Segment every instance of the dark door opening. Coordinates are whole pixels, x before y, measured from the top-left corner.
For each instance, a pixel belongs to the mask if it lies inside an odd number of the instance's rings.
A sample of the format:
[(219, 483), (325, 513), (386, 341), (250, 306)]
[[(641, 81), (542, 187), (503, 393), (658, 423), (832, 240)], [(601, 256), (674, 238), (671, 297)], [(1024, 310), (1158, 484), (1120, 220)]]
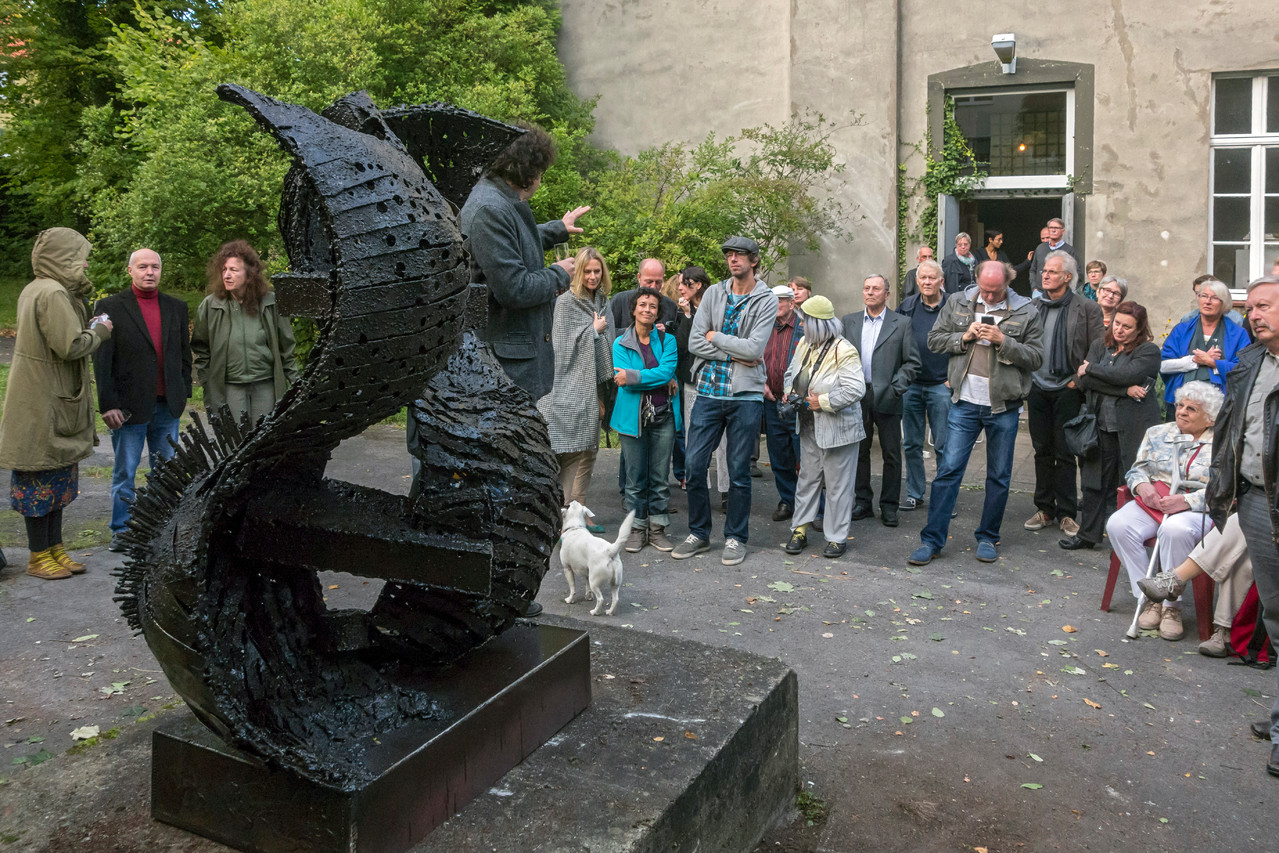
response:
[[(1014, 266), (1023, 262), (1039, 243), (1040, 232), (1050, 218), (1062, 216), (1062, 198), (1050, 196), (1034, 196), (1018, 198), (975, 198), (959, 202), (959, 229), (968, 232), (973, 240), (973, 250), (980, 260), (984, 257), (979, 251), (984, 247), (986, 230), (997, 229), (1004, 233), (1003, 249)], [(1013, 283), (1013, 290), (1025, 296), (1031, 296), (1028, 277), (1022, 273)]]

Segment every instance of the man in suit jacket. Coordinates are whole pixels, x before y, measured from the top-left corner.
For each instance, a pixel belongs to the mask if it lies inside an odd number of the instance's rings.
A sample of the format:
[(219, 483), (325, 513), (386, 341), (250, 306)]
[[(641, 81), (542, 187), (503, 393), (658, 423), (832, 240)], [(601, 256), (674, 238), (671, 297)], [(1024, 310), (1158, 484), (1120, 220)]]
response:
[(883, 464), (880, 505), (882, 523), (889, 527), (897, 527), (902, 474), (902, 398), (918, 371), (920, 362), (909, 319), (887, 308), (888, 284), (883, 275), (872, 275), (865, 280), (863, 287), (864, 311), (850, 313), (842, 318), (844, 336), (858, 348), (867, 389), (861, 403), (866, 438), (860, 444), (852, 521), (871, 517), (873, 494), (870, 482), (870, 447), (874, 433), (878, 428)]
[[(1061, 219), (1055, 218), (1048, 221), (1046, 228), (1048, 238), (1047, 242), (1042, 242), (1035, 248), (1031, 262), (1029, 277), (1030, 295), (1034, 296), (1042, 291), (1042, 276), (1046, 259), (1050, 252), (1063, 251), (1069, 254), (1075, 261), (1076, 267), (1082, 269), (1084, 264), (1078, 257), (1075, 248), (1064, 240), (1064, 223)], [(1078, 283), (1077, 281), (1072, 284), (1072, 290)]]
[(934, 260), (933, 249), (929, 246), (925, 245), (920, 247), (917, 251), (916, 258), (916, 267), (907, 272), (901, 290), (901, 298), (902, 300), (918, 292), (917, 278), (919, 265), (927, 260)]
[(148, 447), (151, 468), (172, 455), (169, 439), (178, 439), (179, 419), (192, 390), (192, 364), (187, 303), (158, 291), (163, 262), (156, 252), (143, 248), (132, 253), (128, 262), (131, 287), (98, 302), (94, 313), (111, 316), (115, 333), (93, 355), (102, 420), (111, 429), (114, 454), (110, 551), (122, 550), (121, 536), (126, 528), (135, 491), (134, 481), (144, 444)]

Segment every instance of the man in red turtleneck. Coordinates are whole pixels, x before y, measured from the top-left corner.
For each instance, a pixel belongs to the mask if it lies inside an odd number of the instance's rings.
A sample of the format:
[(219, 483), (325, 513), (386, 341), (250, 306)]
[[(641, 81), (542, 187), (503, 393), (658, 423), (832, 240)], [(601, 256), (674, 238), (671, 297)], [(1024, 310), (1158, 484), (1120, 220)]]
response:
[(101, 417), (110, 430), (115, 457), (112, 482), (111, 551), (123, 550), (122, 535), (126, 529), (135, 488), (134, 481), (144, 445), (148, 448), (151, 467), (172, 454), (168, 439), (178, 440), (179, 418), (192, 391), (192, 363), (187, 304), (181, 300), (158, 292), (162, 268), (160, 255), (145, 247), (132, 253), (127, 266), (132, 286), (100, 301), (94, 313), (110, 315), (117, 333), (93, 355)]

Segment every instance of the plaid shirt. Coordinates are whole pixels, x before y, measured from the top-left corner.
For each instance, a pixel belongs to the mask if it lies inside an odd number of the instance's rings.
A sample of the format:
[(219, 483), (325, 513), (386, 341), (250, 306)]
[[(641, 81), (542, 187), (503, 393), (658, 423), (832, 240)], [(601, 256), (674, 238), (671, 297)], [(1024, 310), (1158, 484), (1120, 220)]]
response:
[(781, 400), (784, 393), (783, 382), (786, 371), (792, 359), (799, 341), (803, 335), (803, 325), (798, 311), (793, 311), (786, 321), (775, 321), (774, 330), (767, 343), (764, 355), (768, 388), (776, 399)]
[[(731, 358), (707, 361), (700, 372), (697, 385), (697, 395), (721, 398), (730, 398), (732, 394)], [(737, 336), (738, 328), (749, 294), (740, 295), (729, 293), (723, 326), (720, 331), (725, 334)]]

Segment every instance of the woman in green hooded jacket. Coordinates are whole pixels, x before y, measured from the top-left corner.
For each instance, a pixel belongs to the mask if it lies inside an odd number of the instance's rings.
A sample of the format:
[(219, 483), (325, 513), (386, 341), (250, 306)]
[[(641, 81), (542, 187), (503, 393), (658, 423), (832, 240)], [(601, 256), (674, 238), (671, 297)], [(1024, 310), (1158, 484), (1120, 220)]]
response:
[(38, 234), (32, 252), (33, 279), (22, 291), (18, 300), (15, 348), (0, 423), (0, 467), (11, 469), (11, 507), (25, 518), (30, 551), (27, 574), (44, 579), (62, 579), (85, 570), (84, 565), (71, 559), (64, 548), (62, 534), (62, 510), (78, 495), (78, 462), (91, 455), (96, 441), (91, 382), (91, 354), (111, 335), (111, 320), (104, 316), (90, 319), (87, 299), (92, 287), (85, 273), (91, 244), (75, 230), (58, 227)]

